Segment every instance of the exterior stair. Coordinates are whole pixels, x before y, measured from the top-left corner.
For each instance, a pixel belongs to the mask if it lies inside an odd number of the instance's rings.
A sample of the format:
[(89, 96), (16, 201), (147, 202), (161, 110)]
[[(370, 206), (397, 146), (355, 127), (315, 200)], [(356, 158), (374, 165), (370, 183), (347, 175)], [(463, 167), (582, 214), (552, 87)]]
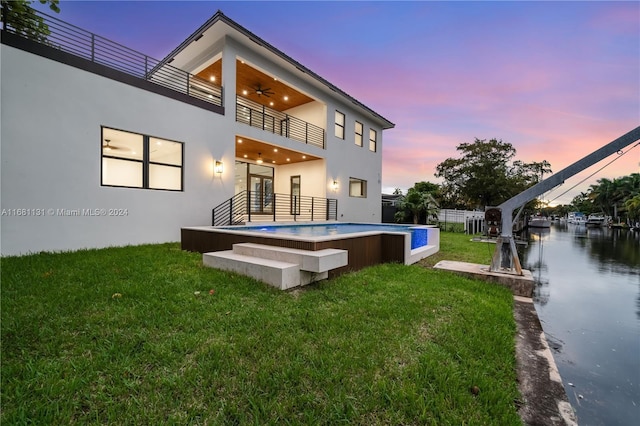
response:
[(282, 290), (300, 286), (328, 278), (328, 271), (348, 264), (348, 254), (347, 250), (331, 249), (312, 251), (249, 243), (233, 244), (233, 250), (203, 253), (203, 264), (209, 267), (232, 271), (257, 279)]

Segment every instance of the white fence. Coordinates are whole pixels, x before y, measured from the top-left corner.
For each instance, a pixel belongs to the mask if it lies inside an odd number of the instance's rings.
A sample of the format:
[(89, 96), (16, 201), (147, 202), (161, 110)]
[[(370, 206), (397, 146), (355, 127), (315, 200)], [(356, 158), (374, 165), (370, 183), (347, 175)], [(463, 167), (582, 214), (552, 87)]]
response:
[(466, 233), (471, 234), (481, 233), (484, 232), (484, 217), (485, 213), (482, 211), (474, 211), (450, 209), (440, 209), (438, 216), (438, 221), (443, 224), (452, 223), (460, 223), (464, 224), (464, 229)]

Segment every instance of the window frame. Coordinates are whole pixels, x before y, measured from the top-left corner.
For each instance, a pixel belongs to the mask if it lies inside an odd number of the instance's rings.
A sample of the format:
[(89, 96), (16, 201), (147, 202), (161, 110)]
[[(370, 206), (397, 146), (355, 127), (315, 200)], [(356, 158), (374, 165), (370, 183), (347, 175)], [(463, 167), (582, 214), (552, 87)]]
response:
[[(358, 198), (367, 198), (367, 181), (362, 179), (351, 177), (349, 179), (349, 197)], [(358, 182), (356, 183), (360, 183), (360, 194), (358, 195), (354, 195), (352, 191), (352, 184)]]
[[(363, 134), (364, 128), (363, 123), (360, 122), (356, 120), (354, 125), (355, 141), (355, 145), (361, 147), (363, 147)], [(358, 132), (358, 125), (360, 128), (359, 127), (360, 132)]]
[(377, 152), (377, 134), (378, 132), (374, 129), (370, 128), (369, 137), (369, 150), (372, 152)]
[[(346, 115), (338, 110), (335, 110), (335, 115), (334, 120), (335, 124), (334, 131), (334, 136), (337, 138), (344, 140), (345, 138)], [(338, 123), (338, 118), (340, 115), (342, 119), (342, 124)], [(340, 132), (337, 131), (340, 130)]]
[[(178, 192), (184, 192), (184, 171), (185, 143), (169, 139), (116, 128), (107, 126), (101, 126), (100, 151), (100, 186), (104, 187), (123, 188)], [(105, 155), (103, 147), (103, 143), (105, 139), (105, 130), (111, 130), (119, 132), (126, 133), (142, 137), (142, 145), (143, 151), (142, 160), (138, 159), (122, 157), (115, 155)], [(142, 165), (142, 186), (118, 185), (108, 184), (104, 183), (104, 158), (122, 161), (129, 161), (138, 163)], [(157, 140), (180, 144), (180, 165), (165, 163), (155, 160), (150, 159), (150, 139), (157, 139)], [(156, 188), (150, 186), (150, 166), (172, 167), (180, 170), (180, 189), (164, 188)]]

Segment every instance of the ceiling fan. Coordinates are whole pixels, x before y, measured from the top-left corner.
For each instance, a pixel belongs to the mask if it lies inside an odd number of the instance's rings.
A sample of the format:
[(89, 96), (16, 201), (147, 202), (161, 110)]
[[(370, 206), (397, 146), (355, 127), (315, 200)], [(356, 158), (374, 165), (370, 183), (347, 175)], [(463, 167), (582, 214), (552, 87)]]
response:
[(254, 89), (256, 94), (260, 96), (270, 97), (272, 95), (276, 93), (271, 90), (271, 88), (263, 88), (261, 84), (258, 83)]
[(111, 140), (109, 139), (104, 139), (105, 143), (105, 144), (102, 145), (102, 148), (107, 151), (123, 149), (121, 148), (116, 146), (110, 145)]

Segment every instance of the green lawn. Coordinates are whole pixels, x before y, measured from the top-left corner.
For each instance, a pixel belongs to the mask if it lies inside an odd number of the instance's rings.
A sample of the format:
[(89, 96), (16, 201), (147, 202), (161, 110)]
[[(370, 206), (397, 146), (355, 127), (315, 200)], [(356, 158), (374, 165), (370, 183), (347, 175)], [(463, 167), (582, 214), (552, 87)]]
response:
[[(182, 252), (176, 243), (3, 258), (1, 297), (1, 424), (311, 424), (359, 424), (363, 425), (434, 424), (518, 424), (514, 340), (515, 330), (511, 294), (503, 288), (416, 265), (384, 264), (294, 291), (282, 292), (242, 276), (202, 267), (200, 254)], [(443, 252), (452, 241), (462, 241), (457, 234), (442, 234)], [(484, 245), (474, 245), (466, 235), (468, 253), (487, 250)]]

